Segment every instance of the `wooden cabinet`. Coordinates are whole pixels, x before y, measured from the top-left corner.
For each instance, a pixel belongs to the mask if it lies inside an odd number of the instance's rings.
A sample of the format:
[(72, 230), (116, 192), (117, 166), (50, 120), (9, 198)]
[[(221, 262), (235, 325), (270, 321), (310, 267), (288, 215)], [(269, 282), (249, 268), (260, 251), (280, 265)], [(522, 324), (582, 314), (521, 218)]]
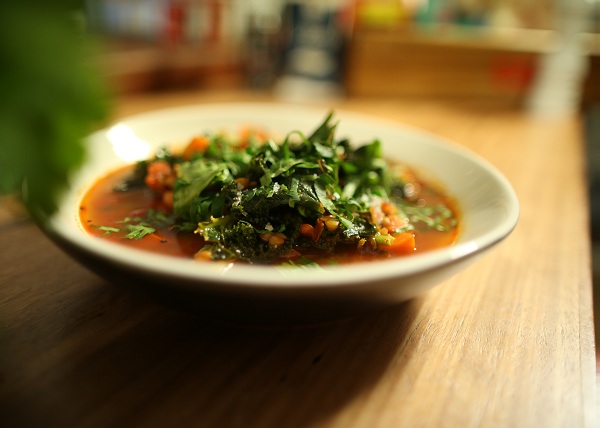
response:
[(467, 29), (456, 27), (439, 27), (428, 31), (392, 31), (388, 32), (366, 31), (355, 33), (349, 45), (346, 67), (345, 84), (347, 93), (354, 96), (449, 97), (491, 97), (517, 102), (521, 100), (529, 88), (537, 70), (539, 56), (556, 47), (557, 36), (553, 31), (539, 30), (494, 29), (487, 28)]

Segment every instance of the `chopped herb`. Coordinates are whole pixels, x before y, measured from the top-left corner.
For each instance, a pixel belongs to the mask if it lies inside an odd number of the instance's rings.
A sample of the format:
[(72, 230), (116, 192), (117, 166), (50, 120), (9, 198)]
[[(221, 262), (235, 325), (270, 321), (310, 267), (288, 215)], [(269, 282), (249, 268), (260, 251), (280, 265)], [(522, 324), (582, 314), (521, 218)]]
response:
[(139, 224), (131, 224), (126, 227), (129, 232), (125, 237), (129, 239), (140, 239), (147, 235), (153, 234), (156, 230), (155, 228), (151, 227), (146, 224), (141, 223)]
[[(119, 228), (108, 226), (93, 226), (100, 230), (105, 231), (105, 235), (122, 232), (123, 230), (127, 232), (123, 237), (129, 239), (140, 239), (148, 235), (155, 233), (158, 228), (170, 226), (175, 224), (175, 218), (159, 211), (149, 210), (144, 217), (126, 217), (120, 220), (115, 221), (115, 223), (123, 226)], [(187, 230), (192, 230), (189, 225), (182, 224), (178, 227), (184, 228), (187, 227)], [(195, 224), (193, 228), (197, 227)]]
[(104, 226), (93, 226), (96, 227), (96, 228), (105, 232), (104, 235), (108, 235), (112, 233), (116, 233), (120, 231), (120, 230), (121, 229), (112, 227)]

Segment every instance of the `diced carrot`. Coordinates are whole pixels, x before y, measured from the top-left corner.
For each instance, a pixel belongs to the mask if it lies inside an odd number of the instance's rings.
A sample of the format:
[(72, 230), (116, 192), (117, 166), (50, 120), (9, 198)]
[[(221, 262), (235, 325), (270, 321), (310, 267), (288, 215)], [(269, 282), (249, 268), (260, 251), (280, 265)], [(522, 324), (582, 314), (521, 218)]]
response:
[(398, 234), (394, 236), (394, 241), (389, 245), (382, 245), (381, 247), (387, 251), (392, 252), (398, 254), (409, 254), (415, 251), (415, 238), (413, 233), (409, 232), (404, 232)]
[(182, 155), (185, 160), (189, 160), (196, 154), (204, 152), (209, 145), (209, 141), (207, 137), (203, 136), (195, 136), (190, 142), (184, 150), (183, 155)]
[(381, 209), (383, 213), (389, 216), (395, 214), (397, 214), (398, 210), (396, 206), (390, 202), (384, 201), (381, 204)]
[(243, 149), (248, 147), (251, 138), (255, 139), (259, 142), (266, 142), (269, 136), (262, 130), (249, 127), (244, 127), (239, 131), (240, 143), (240, 148)]

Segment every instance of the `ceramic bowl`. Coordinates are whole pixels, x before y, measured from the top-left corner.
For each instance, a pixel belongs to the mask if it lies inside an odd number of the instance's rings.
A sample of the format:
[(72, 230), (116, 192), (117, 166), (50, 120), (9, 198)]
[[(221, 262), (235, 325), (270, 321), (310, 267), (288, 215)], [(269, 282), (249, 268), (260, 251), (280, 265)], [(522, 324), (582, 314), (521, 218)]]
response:
[(62, 198), (58, 212), (49, 219), (44, 228), (57, 244), (77, 260), (112, 283), (150, 295), (161, 302), (191, 311), (203, 316), (229, 322), (256, 323), (296, 323), (319, 322), (348, 317), (410, 299), (438, 284), (466, 267), (509, 235), (518, 221), (519, 205), (515, 192), (505, 177), (485, 160), (456, 144), (432, 134), (394, 122), (343, 111), (335, 111), (339, 121), (337, 137), (347, 136), (356, 143), (365, 143), (377, 138), (381, 140), (386, 157), (405, 163), (438, 180), (457, 200), (461, 213), (462, 229), (456, 245), (409, 257), (317, 269), (284, 269), (268, 266), (203, 263), (131, 249), (86, 234), (77, 217), (80, 201), (87, 188), (99, 178), (118, 167), (147, 157), (156, 149), (168, 144), (178, 144), (206, 131), (237, 130), (244, 125), (254, 125), (275, 134), (285, 135), (292, 130), (312, 131), (329, 112), (324, 108), (266, 103), (229, 103), (224, 104), (179, 107), (146, 113), (125, 119), (88, 137), (85, 142), (88, 153), (87, 162), (73, 177), (71, 188)]

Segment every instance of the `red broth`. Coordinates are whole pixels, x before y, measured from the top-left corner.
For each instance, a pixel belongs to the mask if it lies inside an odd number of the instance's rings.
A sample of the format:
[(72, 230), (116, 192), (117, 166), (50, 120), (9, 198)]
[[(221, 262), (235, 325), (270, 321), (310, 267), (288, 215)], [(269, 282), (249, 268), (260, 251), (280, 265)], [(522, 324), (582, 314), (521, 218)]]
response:
[[(123, 234), (107, 233), (106, 228), (120, 228), (122, 219), (129, 217), (144, 217), (149, 210), (165, 211), (165, 208), (150, 189), (145, 188), (119, 192), (112, 190), (127, 179), (133, 171), (133, 165), (118, 170), (97, 181), (83, 197), (79, 213), (82, 225), (89, 234), (100, 237), (128, 247), (177, 257), (192, 258), (205, 245), (201, 236), (192, 232), (179, 232), (168, 227), (161, 229), (140, 239), (124, 239)], [(392, 257), (407, 257), (384, 252), (358, 252), (354, 246), (341, 247), (335, 254), (319, 253), (313, 249), (304, 252), (302, 248), (297, 249), (306, 257), (322, 265), (361, 262), (386, 259)], [(456, 227), (446, 232), (434, 230), (414, 230), (416, 246), (415, 254), (450, 246), (456, 241), (460, 227)], [(458, 217), (457, 205), (447, 196), (436, 188), (431, 187), (422, 182), (420, 196), (429, 204), (441, 202), (450, 207), (456, 217)]]

